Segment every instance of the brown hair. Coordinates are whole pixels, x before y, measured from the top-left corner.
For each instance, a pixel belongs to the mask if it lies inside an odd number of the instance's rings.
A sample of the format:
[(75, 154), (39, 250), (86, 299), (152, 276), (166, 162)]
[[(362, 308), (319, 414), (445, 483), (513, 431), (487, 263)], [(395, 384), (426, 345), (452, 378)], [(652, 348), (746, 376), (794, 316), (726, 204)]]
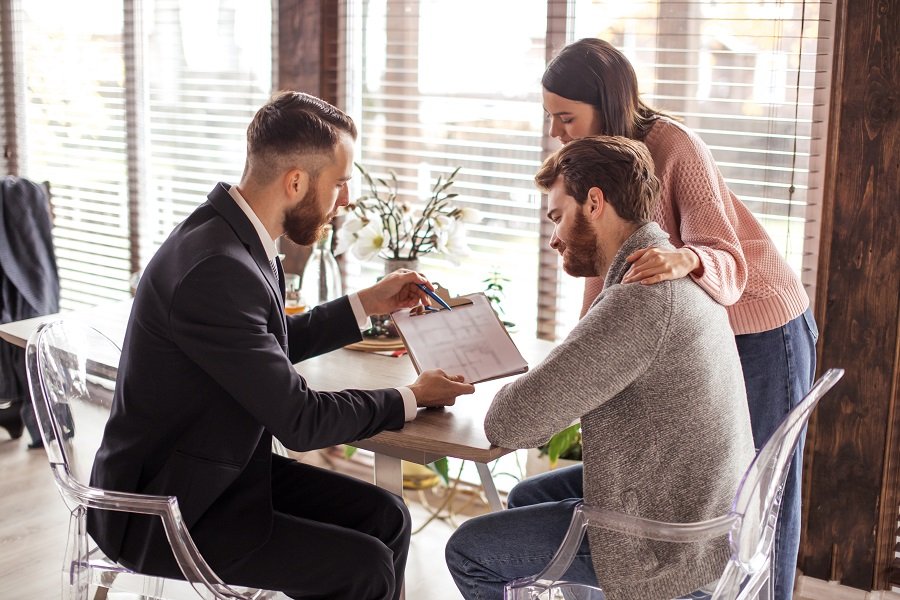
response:
[(640, 99), (635, 71), (625, 55), (605, 40), (594, 38), (584, 38), (565, 46), (547, 66), (541, 82), (545, 89), (564, 98), (592, 105), (599, 111), (602, 134), (612, 136), (622, 136), (634, 139), (642, 139), (657, 118), (663, 114), (647, 106)]
[(546, 159), (535, 178), (536, 185), (545, 192), (551, 188), (558, 177), (562, 176), (565, 191), (580, 204), (586, 202), (589, 190), (593, 187), (601, 189), (607, 202), (612, 206), (619, 217), (632, 223), (640, 224), (649, 221), (658, 198), (659, 182), (653, 172), (653, 162), (644, 143), (623, 137), (599, 136), (590, 136), (570, 142)]
[[(252, 167), (255, 178), (268, 179), (296, 164), (301, 157), (305, 159), (303, 166), (314, 176), (325, 162), (324, 158), (331, 157), (342, 133), (356, 139), (357, 131), (353, 120), (341, 110), (318, 98), (305, 93), (293, 91), (283, 91), (276, 94), (257, 111), (247, 130), (247, 163), (245, 172)], [(324, 160), (316, 160), (317, 155)]]

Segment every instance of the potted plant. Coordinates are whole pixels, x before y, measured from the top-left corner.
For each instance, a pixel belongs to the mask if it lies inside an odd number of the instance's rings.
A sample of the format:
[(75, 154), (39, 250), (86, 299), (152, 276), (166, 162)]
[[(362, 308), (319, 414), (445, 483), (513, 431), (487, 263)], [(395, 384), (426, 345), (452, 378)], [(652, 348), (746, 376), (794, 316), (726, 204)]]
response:
[(404, 265), (415, 270), (419, 256), (429, 253), (436, 253), (456, 264), (469, 253), (465, 225), (478, 222), (482, 219), (477, 209), (457, 206), (452, 201), (459, 195), (450, 191), (461, 168), (457, 167), (448, 177), (439, 176), (433, 185), (430, 196), (422, 203), (401, 199), (397, 175), (391, 170), (387, 179), (373, 176), (360, 164), (356, 164), (368, 189), (363, 195), (348, 206), (349, 214), (342, 226), (335, 255), (350, 250), (358, 259), (365, 260), (378, 256), (386, 261), (386, 273)]
[(534, 449), (529, 449), (526, 464), (526, 475), (530, 476), (559, 467), (576, 464), (582, 460), (582, 446), (581, 427), (580, 423), (574, 423), (565, 429), (553, 435), (547, 443)]
[(503, 287), (504, 283), (508, 283), (510, 280), (502, 275), (495, 267), (483, 281), (486, 285), (484, 292), (485, 296), (489, 299), (495, 311), (501, 319), (504, 326), (509, 329), (513, 328), (515, 324), (504, 319), (505, 310), (503, 309), (502, 302), (505, 296)]

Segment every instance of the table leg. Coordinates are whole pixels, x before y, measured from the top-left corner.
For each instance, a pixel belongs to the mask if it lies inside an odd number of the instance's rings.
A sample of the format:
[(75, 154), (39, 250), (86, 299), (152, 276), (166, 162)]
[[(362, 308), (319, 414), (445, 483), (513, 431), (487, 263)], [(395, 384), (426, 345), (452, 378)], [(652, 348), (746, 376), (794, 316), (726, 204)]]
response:
[(389, 456), (379, 453), (374, 453), (374, 477), (376, 485), (393, 493), (402, 497), (402, 463), (401, 459)]
[[(375, 452), (374, 455), (374, 477), (376, 485), (401, 497), (402, 499), (402, 463), (401, 459)], [(400, 600), (405, 600), (405, 582), (399, 596)]]
[(489, 468), (485, 463), (475, 463), (479, 474), (484, 491), (493, 512), (504, 510)]

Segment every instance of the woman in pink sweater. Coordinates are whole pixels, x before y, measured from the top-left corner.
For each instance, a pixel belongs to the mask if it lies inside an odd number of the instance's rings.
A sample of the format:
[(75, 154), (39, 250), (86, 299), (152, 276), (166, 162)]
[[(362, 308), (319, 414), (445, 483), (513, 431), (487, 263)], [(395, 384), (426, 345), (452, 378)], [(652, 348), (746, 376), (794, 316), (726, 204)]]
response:
[[(618, 135), (643, 141), (650, 151), (662, 189), (654, 218), (669, 235), (675, 250), (653, 248), (638, 250), (626, 259), (633, 264), (622, 282), (649, 285), (668, 279), (690, 277), (714, 299), (727, 308), (742, 364), (755, 443), (760, 448), (790, 409), (808, 392), (814, 378), (816, 329), (804, 288), (758, 221), (727, 186), (707, 146), (695, 133), (662, 113), (650, 108), (639, 99), (636, 75), (628, 59), (608, 42), (588, 37), (566, 46), (549, 64), (542, 78), (544, 107), (550, 124), (550, 135), (563, 143), (590, 135)], [(785, 489), (775, 546), (775, 599), (791, 598), (799, 539), (801, 446), (796, 451)], [(582, 316), (602, 288), (602, 280), (595, 278), (586, 280)]]

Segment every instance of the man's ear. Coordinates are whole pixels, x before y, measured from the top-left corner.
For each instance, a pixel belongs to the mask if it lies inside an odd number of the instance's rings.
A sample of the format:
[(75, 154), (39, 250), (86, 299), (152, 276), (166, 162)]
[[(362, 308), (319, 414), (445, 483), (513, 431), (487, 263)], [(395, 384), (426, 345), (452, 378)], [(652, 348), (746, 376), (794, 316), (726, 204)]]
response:
[(586, 216), (589, 220), (596, 220), (602, 215), (606, 206), (605, 196), (602, 190), (598, 187), (593, 187), (589, 189), (587, 199), (584, 205)]
[(293, 198), (303, 198), (308, 191), (310, 178), (308, 172), (302, 169), (294, 168), (287, 172), (284, 176), (284, 187), (287, 196)]

